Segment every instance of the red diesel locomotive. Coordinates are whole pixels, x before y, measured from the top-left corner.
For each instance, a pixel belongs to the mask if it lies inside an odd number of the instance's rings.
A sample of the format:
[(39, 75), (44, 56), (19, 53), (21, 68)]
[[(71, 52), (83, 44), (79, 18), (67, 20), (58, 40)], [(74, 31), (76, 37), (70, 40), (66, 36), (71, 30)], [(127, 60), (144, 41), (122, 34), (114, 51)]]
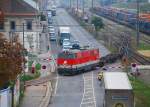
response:
[(74, 49), (72, 50), (61, 52), (58, 54), (57, 62), (58, 68), (58, 73), (61, 75), (72, 75), (77, 74), (90, 70), (90, 69), (94, 69), (95, 67), (99, 65), (100, 56), (99, 53), (99, 49), (77, 49), (79, 50)]

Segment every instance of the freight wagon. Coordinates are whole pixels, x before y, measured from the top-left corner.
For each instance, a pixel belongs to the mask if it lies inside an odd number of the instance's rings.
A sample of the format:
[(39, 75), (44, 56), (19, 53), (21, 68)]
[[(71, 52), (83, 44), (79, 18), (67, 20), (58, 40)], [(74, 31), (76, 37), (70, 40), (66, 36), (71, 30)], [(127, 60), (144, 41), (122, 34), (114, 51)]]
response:
[[(111, 7), (97, 7), (99, 8), (94, 8), (94, 12), (99, 15), (105, 17), (121, 24), (127, 25), (129, 27), (136, 29), (137, 21), (137, 14), (134, 12), (129, 11), (124, 9), (120, 9)], [(140, 14), (139, 17), (139, 27), (140, 31), (145, 33), (150, 34), (150, 14)]]

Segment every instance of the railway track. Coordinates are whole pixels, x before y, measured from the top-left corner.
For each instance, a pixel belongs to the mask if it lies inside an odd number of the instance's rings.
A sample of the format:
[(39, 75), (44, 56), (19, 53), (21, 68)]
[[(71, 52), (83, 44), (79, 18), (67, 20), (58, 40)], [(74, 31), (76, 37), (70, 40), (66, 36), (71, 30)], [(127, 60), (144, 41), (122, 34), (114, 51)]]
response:
[[(130, 54), (133, 59), (137, 62), (143, 65), (145, 65), (150, 64), (150, 59), (148, 59), (141, 55), (131, 49), (130, 50)], [(111, 28), (109, 30), (111, 33), (112, 34), (107, 36), (111, 37), (112, 40), (114, 45), (115, 45), (115, 47), (119, 49), (120, 47), (119, 48), (120, 44), (117, 42), (121, 39), (120, 38), (121, 33), (119, 34), (114, 32), (114, 29), (116, 31), (114, 28), (113, 24), (107, 24), (108, 26), (108, 28)], [(146, 36), (142, 36), (142, 38), (141, 38), (144, 43), (149, 44), (150, 44), (150, 41), (149, 36), (144, 37)], [(125, 33), (127, 35), (131, 35), (129, 31), (125, 32), (121, 32), (123, 33)], [(101, 15), (97, 14), (95, 15), (99, 16)], [(120, 25), (122, 25), (121, 22)], [(134, 37), (130, 38), (133, 39), (133, 38)], [(114, 35), (113, 37), (111, 36)]]
[[(143, 56), (139, 54), (130, 48), (129, 51), (129, 53), (132, 59), (138, 63), (144, 65), (150, 65), (150, 58), (146, 58)], [(114, 44), (118, 49), (120, 45), (119, 45), (117, 37), (113, 38), (114, 42), (115, 40)]]
[(130, 51), (130, 54), (133, 59), (140, 64), (145, 65), (150, 65), (150, 58), (145, 58), (145, 57), (140, 55), (137, 53), (133, 51)]
[[(133, 30), (134, 30), (136, 29), (128, 25), (124, 22), (122, 22), (116, 21), (109, 17), (107, 17), (98, 13), (99, 12), (93, 11), (96, 15), (96, 16), (100, 16), (107, 19), (119, 24), (120, 25), (126, 26), (127, 27)], [(142, 41), (147, 44), (150, 44), (150, 41), (149, 34), (141, 32), (140, 36), (141, 34), (141, 41)], [(107, 24), (107, 25), (112, 27), (112, 28), (116, 25), (112, 24)], [(125, 33), (130, 33), (127, 31), (125, 31)], [(146, 35), (143, 34), (148, 34)]]

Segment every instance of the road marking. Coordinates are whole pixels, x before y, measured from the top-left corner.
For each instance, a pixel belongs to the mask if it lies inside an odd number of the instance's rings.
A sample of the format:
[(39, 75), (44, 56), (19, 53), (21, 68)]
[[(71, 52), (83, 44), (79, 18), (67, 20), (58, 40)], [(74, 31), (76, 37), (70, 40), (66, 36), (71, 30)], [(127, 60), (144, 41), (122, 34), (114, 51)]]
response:
[[(91, 104), (95, 103), (95, 101), (92, 101), (88, 102), (82, 103), (83, 105), (86, 104)], [(94, 104), (92, 107), (94, 106), (95, 107)]]
[(84, 84), (84, 91), (82, 99), (80, 106), (81, 107), (96, 107), (96, 103), (94, 91), (94, 85), (93, 80), (94, 82), (93, 73), (94, 72), (90, 72), (90, 73), (83, 74)]
[(54, 95), (56, 95), (58, 87), (58, 81), (59, 77), (58, 72), (56, 76), (58, 77), (56, 77), (56, 81), (55, 88)]

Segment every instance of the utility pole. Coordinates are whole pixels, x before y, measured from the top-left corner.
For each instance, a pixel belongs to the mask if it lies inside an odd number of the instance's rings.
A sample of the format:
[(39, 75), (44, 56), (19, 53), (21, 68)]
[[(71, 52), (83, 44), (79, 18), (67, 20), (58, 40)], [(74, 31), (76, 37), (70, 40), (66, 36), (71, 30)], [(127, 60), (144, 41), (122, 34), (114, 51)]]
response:
[(72, 8), (72, 1), (70, 0), (70, 8)]
[(140, 11), (139, 0), (136, 0), (137, 8), (137, 19), (136, 26), (137, 36), (136, 41), (137, 45), (136, 43), (137, 47), (139, 46), (139, 41), (140, 37), (138, 36), (140, 36), (139, 31), (139, 15)]
[(92, 10), (94, 7), (94, 0), (92, 0)]
[(84, 16), (84, 10), (85, 2), (86, 1), (82, 0), (82, 4), (83, 14)]
[(78, 14), (79, 5), (78, 0), (77, 1), (77, 12)]
[(23, 24), (23, 48), (24, 46), (24, 22)]
[[(25, 48), (24, 41), (24, 22), (23, 25), (23, 48)], [(25, 63), (23, 61), (23, 74), (25, 77), (25, 68), (24, 70)], [(25, 81), (23, 81), (24, 87), (23, 87), (25, 91)], [(24, 49), (23, 52), (23, 59), (25, 55), (24, 54)]]

